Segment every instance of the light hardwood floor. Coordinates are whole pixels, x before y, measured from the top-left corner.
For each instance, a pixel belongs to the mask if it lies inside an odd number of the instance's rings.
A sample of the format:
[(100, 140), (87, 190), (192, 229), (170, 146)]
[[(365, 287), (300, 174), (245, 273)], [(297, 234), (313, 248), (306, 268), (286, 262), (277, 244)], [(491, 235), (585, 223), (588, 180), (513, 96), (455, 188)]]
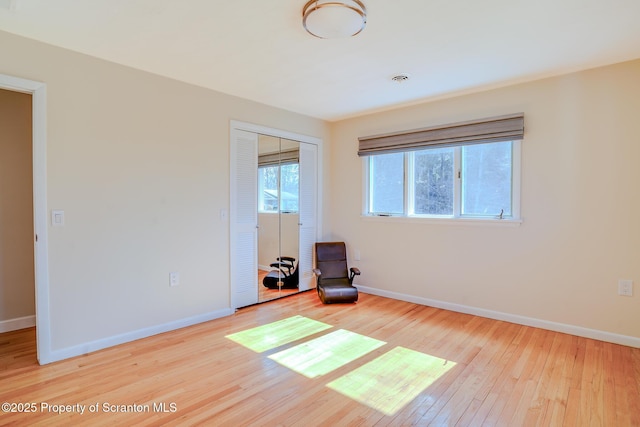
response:
[[(34, 329), (0, 334), (0, 401), (18, 404), (36, 403), (36, 413), (0, 413), (0, 425), (117, 425), (320, 426), (356, 425), (361, 426), (429, 425), (490, 426), (640, 426), (640, 349), (633, 348), (362, 294), (357, 305), (322, 305), (313, 291), (244, 309), (231, 316), (44, 366), (36, 365)], [(331, 372), (315, 378), (308, 378), (267, 358), (275, 352), (326, 334), (327, 330), (263, 353), (256, 353), (224, 336), (297, 315), (330, 324), (333, 330), (343, 329), (387, 342), (383, 346)], [(399, 346), (453, 362), (455, 366), (391, 416), (330, 389), (326, 385)], [(85, 414), (55, 414), (42, 410), (42, 404), (86, 405)], [(148, 405), (149, 413), (104, 412), (113, 405)], [(164, 403), (166, 412), (153, 412), (153, 403)], [(91, 404), (99, 404), (97, 413), (88, 413)]]

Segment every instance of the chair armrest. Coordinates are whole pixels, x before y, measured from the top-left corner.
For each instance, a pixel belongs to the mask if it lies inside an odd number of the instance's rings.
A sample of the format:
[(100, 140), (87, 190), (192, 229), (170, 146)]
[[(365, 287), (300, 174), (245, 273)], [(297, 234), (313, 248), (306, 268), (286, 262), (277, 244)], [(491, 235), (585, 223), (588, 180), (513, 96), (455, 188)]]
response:
[(350, 274), (348, 278), (349, 282), (349, 284), (352, 284), (355, 276), (358, 275), (360, 275), (360, 271), (359, 269), (355, 267), (351, 267), (350, 270)]
[(281, 256), (283, 257), (278, 258), (283, 261), (287, 261), (292, 263), (295, 262), (296, 259), (292, 257), (285, 256)]
[(281, 262), (281, 261), (279, 262), (275, 262), (270, 264), (270, 266), (275, 267), (283, 266), (284, 267), (293, 267), (292, 265), (286, 262)]
[(270, 266), (276, 268), (280, 268), (284, 267), (290, 270), (293, 268), (293, 265), (289, 263), (285, 262), (273, 262), (275, 263), (271, 263)]

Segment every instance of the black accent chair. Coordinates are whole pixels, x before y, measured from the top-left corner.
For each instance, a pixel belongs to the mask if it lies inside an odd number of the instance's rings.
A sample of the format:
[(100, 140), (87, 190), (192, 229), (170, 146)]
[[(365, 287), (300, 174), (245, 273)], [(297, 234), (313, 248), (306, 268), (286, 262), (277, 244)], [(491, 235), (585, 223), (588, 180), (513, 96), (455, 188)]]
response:
[(346, 247), (344, 242), (319, 242), (315, 244), (316, 268), (313, 270), (317, 279), (317, 291), (319, 297), (323, 304), (336, 303), (352, 303), (357, 301), (358, 297), (358, 289), (352, 285), (354, 277), (360, 274), (360, 270), (354, 267), (348, 268), (347, 262)]
[[(270, 289), (294, 289), (298, 288), (299, 282), (299, 277), (297, 265), (295, 258), (283, 256), (277, 258), (277, 262), (271, 263), (270, 266), (275, 269), (271, 271), (263, 278), (263, 285)], [(278, 286), (278, 282), (282, 283), (281, 287)]]

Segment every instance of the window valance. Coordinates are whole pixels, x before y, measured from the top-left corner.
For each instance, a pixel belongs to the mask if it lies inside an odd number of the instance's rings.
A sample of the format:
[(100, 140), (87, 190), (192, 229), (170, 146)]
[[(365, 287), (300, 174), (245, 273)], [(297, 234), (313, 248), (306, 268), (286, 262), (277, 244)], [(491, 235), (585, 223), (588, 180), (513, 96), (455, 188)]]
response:
[(299, 163), (299, 149), (290, 150), (259, 155), (258, 160), (258, 166), (274, 166), (280, 164), (286, 164)]
[(420, 129), (359, 138), (359, 145), (358, 156), (364, 156), (385, 153), (425, 149), (496, 142), (522, 139), (524, 134), (524, 113), (514, 114), (436, 126)]

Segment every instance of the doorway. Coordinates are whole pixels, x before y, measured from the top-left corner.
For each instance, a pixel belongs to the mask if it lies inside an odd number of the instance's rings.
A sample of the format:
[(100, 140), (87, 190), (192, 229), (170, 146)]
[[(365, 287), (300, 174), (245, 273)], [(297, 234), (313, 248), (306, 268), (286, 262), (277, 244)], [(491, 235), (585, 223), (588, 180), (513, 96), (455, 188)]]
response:
[(0, 219), (0, 295), (0, 333), (18, 330), (35, 326), (35, 293), (33, 231), (32, 136), (32, 98), (30, 94), (0, 89)]
[(35, 307), (36, 341), (36, 350), (38, 362), (42, 364), (53, 362), (51, 353), (49, 311), (49, 279), (47, 245), (48, 239), (47, 226), (46, 193), (46, 85), (43, 83), (0, 74), (0, 89), (30, 95), (31, 99), (32, 149), (32, 211), (33, 215), (32, 228), (33, 260)]
[(231, 308), (237, 308), (286, 296), (314, 287), (312, 268), (313, 244), (319, 235), (319, 181), (321, 140), (317, 138), (240, 122), (231, 122), (230, 253)]

